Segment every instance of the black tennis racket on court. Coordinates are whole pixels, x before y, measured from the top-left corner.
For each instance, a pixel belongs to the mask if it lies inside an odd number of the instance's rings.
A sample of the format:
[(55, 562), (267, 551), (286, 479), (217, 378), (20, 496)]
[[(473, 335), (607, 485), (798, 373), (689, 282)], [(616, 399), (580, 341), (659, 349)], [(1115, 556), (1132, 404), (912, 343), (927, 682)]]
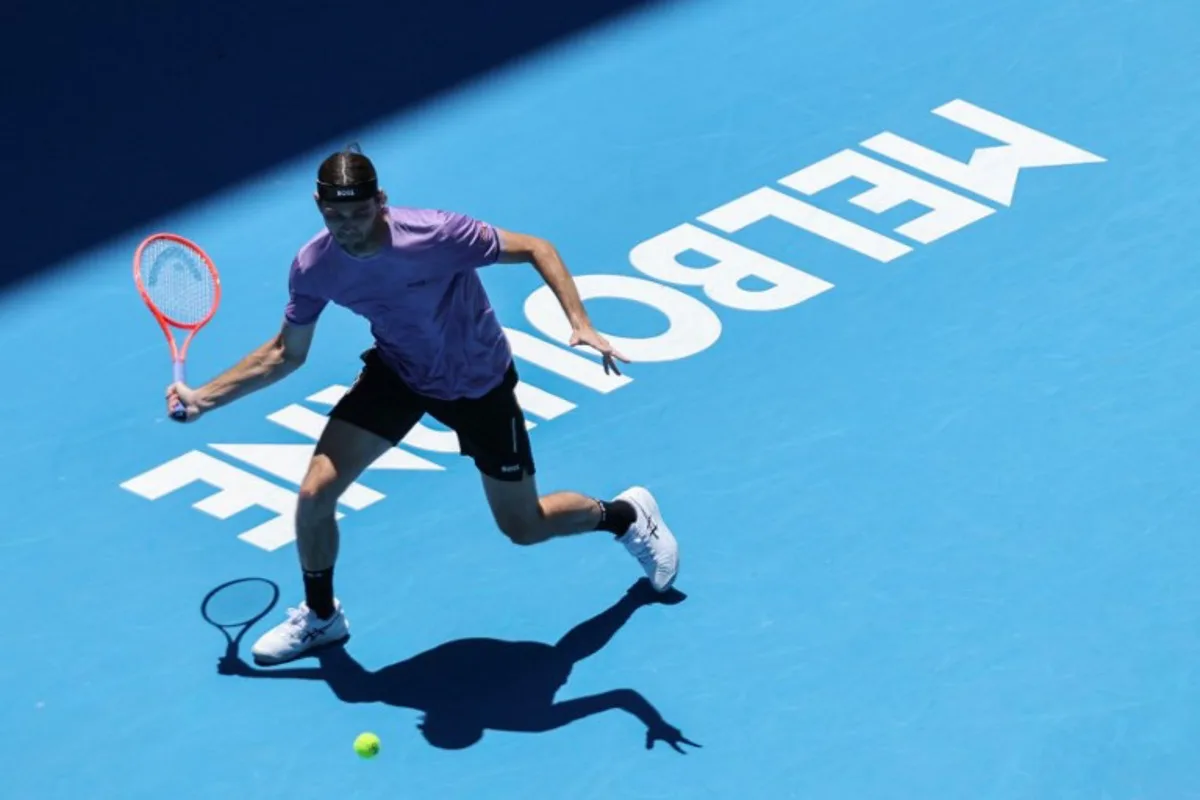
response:
[(229, 581), (211, 590), (201, 603), (201, 612), (204, 619), (222, 632), (227, 642), (224, 660), (236, 660), (240, 643), (248, 631), (274, 608), (279, 599), (280, 591), (278, 585), (268, 579), (253, 577)]

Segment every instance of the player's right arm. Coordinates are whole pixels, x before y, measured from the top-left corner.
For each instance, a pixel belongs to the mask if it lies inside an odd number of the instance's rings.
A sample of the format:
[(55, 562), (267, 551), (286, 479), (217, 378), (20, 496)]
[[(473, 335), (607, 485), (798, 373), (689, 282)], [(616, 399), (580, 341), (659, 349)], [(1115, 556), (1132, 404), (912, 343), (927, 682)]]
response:
[(193, 420), (205, 413), (230, 403), (282, 379), (303, 365), (309, 352), (316, 326), (315, 321), (305, 325), (298, 325), (285, 319), (280, 331), (272, 338), (246, 356), (236, 365), (203, 386), (193, 389), (179, 383), (172, 384), (167, 391), (168, 409), (177, 398), (187, 410), (187, 421)]

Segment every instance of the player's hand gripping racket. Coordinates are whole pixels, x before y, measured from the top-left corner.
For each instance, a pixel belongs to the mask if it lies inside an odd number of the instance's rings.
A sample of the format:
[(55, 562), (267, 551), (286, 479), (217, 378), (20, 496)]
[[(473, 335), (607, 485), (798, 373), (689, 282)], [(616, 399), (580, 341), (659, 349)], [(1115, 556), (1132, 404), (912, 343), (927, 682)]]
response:
[[(133, 259), (133, 277), (141, 296), (162, 329), (169, 343), (175, 382), (184, 383), (187, 351), (193, 338), (200, 329), (209, 322), (216, 311), (220, 300), (220, 282), (218, 272), (211, 259), (199, 246), (183, 237), (169, 233), (158, 233), (148, 237), (138, 246)], [(175, 401), (170, 415), (181, 422), (187, 418), (187, 411), (181, 402)], [(187, 333), (182, 345), (177, 343), (173, 328)]]
[(201, 603), (201, 611), (203, 618), (223, 633), (227, 643), (225, 652), (219, 663), (220, 670), (227, 674), (236, 674), (241, 666), (238, 657), (239, 645), (249, 629), (274, 608), (280, 595), (279, 586), (269, 579), (251, 577), (229, 581), (211, 590)]

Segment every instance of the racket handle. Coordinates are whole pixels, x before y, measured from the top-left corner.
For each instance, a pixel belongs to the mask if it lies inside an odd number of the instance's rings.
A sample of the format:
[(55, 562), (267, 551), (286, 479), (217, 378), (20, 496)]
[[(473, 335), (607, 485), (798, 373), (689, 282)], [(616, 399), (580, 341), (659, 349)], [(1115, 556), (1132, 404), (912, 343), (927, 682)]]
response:
[[(185, 383), (185, 369), (183, 359), (173, 361), (173, 376), (174, 382)], [(173, 405), (171, 411), (172, 418), (181, 421), (185, 420), (187, 416), (187, 410), (181, 402), (177, 401)]]

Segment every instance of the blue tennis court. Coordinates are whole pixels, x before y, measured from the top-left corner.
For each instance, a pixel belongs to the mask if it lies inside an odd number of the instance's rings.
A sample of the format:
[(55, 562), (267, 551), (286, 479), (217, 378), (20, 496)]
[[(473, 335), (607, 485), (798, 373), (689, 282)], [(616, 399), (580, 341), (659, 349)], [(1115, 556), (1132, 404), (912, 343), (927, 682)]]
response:
[[(1200, 510), (1195, 356), (1200, 353), (1196, 133), (1200, 124), (1200, 7), (1180, 0), (843, 2), (701, 0), (658, 5), (580, 35), (425, 105), (330, 140), (305, 156), (108, 241), (0, 297), (7, 518), (1, 539), (9, 617), (0, 669), (0, 760), (13, 798), (847, 798), (880, 800), (1200, 797)], [(633, 359), (622, 378), (606, 376), (591, 353), (565, 347), (566, 320), (532, 268), (490, 266), (483, 278), (517, 355), (541, 487), (610, 497), (633, 483), (652, 487), (682, 547), (678, 595), (648, 596), (635, 563), (603, 534), (516, 548), (494, 528), (476, 472), (447, 431), (429, 419), (342, 496), (337, 587), (354, 629), (346, 648), (275, 669), (248, 665), (250, 643), (304, 596), (290, 527), (298, 483), (329, 408), (354, 379), (371, 335), (360, 319), (333, 307), (324, 314), (310, 360), (296, 375), (186, 427), (167, 419), (162, 395), (171, 375), (166, 343), (132, 284), (130, 258), (143, 236), (166, 229), (201, 243), (221, 270), (222, 305), (188, 352), (193, 386), (225, 370), (278, 330), (292, 255), (322, 224), (311, 199), (317, 163), (353, 138), (375, 162), (393, 204), (449, 208), (554, 241), (577, 279), (597, 327)], [(271, 607), (228, 659), (226, 636), (200, 612), (211, 595), (210, 616), (243, 621)], [(362, 731), (380, 736), (379, 756), (360, 760), (351, 744)]]

